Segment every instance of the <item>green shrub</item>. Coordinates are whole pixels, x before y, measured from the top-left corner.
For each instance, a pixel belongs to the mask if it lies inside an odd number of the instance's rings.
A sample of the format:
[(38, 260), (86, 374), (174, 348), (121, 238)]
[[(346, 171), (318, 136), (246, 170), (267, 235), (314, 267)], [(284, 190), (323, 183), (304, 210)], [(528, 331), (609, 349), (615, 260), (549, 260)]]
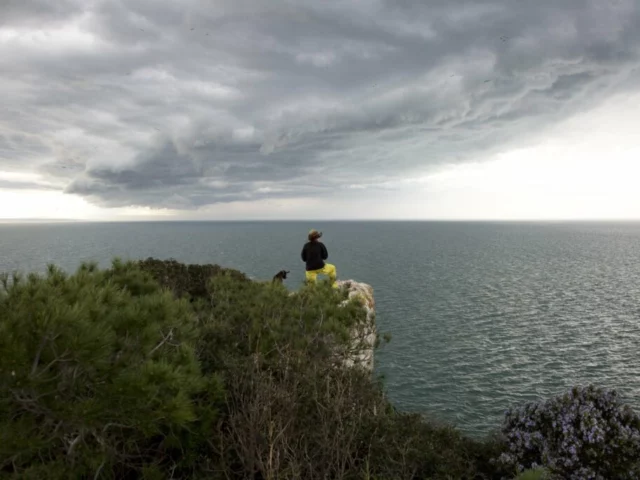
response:
[(178, 297), (185, 297), (189, 299), (204, 298), (208, 297), (208, 286), (210, 279), (222, 275), (226, 275), (239, 282), (246, 283), (251, 282), (244, 274), (236, 270), (224, 268), (218, 265), (210, 264), (182, 264), (173, 259), (165, 260), (155, 259), (151, 257), (137, 262), (138, 267), (143, 271), (151, 275), (162, 287), (170, 290)]
[(181, 434), (196, 421), (196, 409), (192, 397), (203, 392), (216, 392), (216, 386), (202, 377), (193, 347), (197, 336), (197, 323), (187, 302), (177, 300), (134, 266), (116, 261), (109, 271), (99, 271), (94, 265), (84, 264), (71, 276), (51, 266), (45, 276), (4, 277), (0, 306), (0, 473), (22, 478), (122, 478), (175, 468), (174, 458), (180, 449)]
[(515, 480), (546, 480), (550, 478), (547, 470), (540, 468), (532, 470), (528, 470), (520, 474)]
[[(213, 265), (182, 265), (172, 260), (166, 261), (148, 259), (138, 265), (178, 296), (185, 296), (190, 302), (199, 319), (198, 349), (204, 372), (208, 373), (225, 371), (227, 363), (259, 353), (264, 361), (280, 356), (279, 349), (284, 348), (304, 354), (305, 360), (317, 363), (324, 361), (339, 361), (349, 354), (352, 348), (350, 331), (356, 325), (366, 320), (366, 314), (357, 301), (351, 301), (344, 305), (339, 304), (348, 299), (346, 291), (333, 291), (329, 285), (321, 282), (314, 286), (304, 286), (293, 294), (280, 284), (250, 281), (238, 272)], [(171, 274), (180, 277), (173, 280)]]
[(432, 479), (457, 479), (464, 480), (494, 478), (500, 478), (500, 473), (491, 463), (492, 456), (499, 452), (499, 444), (489, 439), (483, 442), (472, 440), (450, 426), (429, 420), (418, 414), (389, 412), (370, 420), (364, 443), (368, 450), (368, 468), (375, 478)]
[(502, 476), (489, 461), (501, 454), (499, 442), (474, 442), (452, 428), (419, 416), (397, 413), (385, 398), (382, 383), (360, 368), (344, 368), (344, 360), (364, 345), (353, 345), (351, 331), (367, 317), (357, 301), (346, 302), (347, 291), (335, 291), (323, 283), (305, 286), (291, 294), (283, 285), (249, 281), (243, 274), (213, 265), (182, 265), (176, 261), (149, 260), (124, 264), (116, 261), (106, 272), (86, 264), (70, 277), (52, 267), (45, 277), (32, 276), (6, 283), (0, 303), (0, 474), (16, 478), (61, 478), (329, 479), (498, 479)]
[[(257, 354), (266, 362), (280, 358), (286, 351), (286, 355), (297, 355), (298, 360), (315, 364), (324, 362), (337, 363), (349, 354), (347, 350), (351, 342), (350, 330), (357, 324), (366, 321), (366, 314), (356, 300), (342, 307), (337, 305), (346, 298), (346, 292), (335, 293), (329, 286), (303, 287), (298, 293), (290, 294), (283, 286), (268, 284), (238, 282), (226, 276), (212, 278), (210, 285), (211, 294), (201, 319), (201, 358), (205, 371), (212, 371), (219, 365), (225, 365), (227, 361)], [(342, 352), (343, 356), (337, 356), (338, 352)]]
[(498, 454), (495, 445), (471, 441), (448, 426), (437, 426), (420, 417), (398, 414), (385, 399), (382, 386), (367, 373), (356, 369), (343, 368), (343, 360), (362, 345), (352, 346), (350, 333), (355, 325), (366, 320), (366, 313), (356, 300), (346, 303), (347, 291), (333, 291), (327, 283), (305, 286), (292, 294), (279, 284), (242, 281), (225, 273), (211, 278), (205, 295), (194, 302), (200, 321), (199, 355), (204, 373), (219, 372), (225, 382), (226, 404), (212, 449), (215, 460), (210, 472), (223, 471), (228, 478), (249, 478), (258, 472), (262, 478), (366, 478), (394, 478), (473, 479), (481, 471), (489, 477), (495, 471), (488, 461)]

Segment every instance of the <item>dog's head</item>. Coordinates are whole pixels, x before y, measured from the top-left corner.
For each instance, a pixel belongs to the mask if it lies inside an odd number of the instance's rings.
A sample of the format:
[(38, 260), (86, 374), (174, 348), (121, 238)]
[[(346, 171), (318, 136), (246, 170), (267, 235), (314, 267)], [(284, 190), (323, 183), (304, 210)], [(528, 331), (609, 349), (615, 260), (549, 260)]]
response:
[(291, 272), (283, 270), (282, 270), (275, 275), (274, 276), (274, 281), (277, 280), (281, 281), (287, 278), (287, 274)]

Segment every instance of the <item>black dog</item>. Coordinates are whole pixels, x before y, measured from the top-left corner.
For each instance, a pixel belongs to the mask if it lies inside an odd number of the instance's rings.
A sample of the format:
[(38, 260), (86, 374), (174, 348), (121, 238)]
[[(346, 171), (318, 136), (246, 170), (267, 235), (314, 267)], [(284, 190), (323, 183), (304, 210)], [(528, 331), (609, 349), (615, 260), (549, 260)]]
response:
[(274, 276), (272, 280), (273, 283), (277, 282), (282, 283), (284, 279), (288, 278), (287, 277), (287, 274), (291, 272), (288, 271), (282, 270), (275, 275)]

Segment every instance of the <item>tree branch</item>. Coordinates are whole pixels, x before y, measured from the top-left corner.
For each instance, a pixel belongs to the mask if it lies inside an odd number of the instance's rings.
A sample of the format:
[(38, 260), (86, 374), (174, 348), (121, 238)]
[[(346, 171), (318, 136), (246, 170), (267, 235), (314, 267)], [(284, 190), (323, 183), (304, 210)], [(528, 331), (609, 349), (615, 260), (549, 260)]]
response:
[(161, 342), (148, 353), (148, 356), (150, 356), (157, 350), (165, 344), (168, 340), (172, 338), (173, 333), (173, 329), (170, 329), (169, 333), (165, 336)]
[(35, 357), (33, 362), (31, 371), (31, 375), (34, 375), (37, 369), (37, 367), (39, 363), (42, 351), (48, 339), (48, 334), (45, 334), (42, 339), (39, 346)]

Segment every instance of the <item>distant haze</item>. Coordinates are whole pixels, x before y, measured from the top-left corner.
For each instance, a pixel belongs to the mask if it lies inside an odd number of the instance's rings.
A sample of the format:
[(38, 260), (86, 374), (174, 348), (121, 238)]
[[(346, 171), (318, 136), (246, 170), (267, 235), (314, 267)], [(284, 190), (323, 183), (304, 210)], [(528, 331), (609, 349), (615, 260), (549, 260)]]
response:
[(540, 0), (520, 3), (507, 0), (310, 1), (205, 0), (2, 0), (0, 12), (0, 218), (86, 219), (90, 220), (173, 219), (640, 219), (640, 143), (636, 140), (640, 120), (640, 3), (636, 0)]

